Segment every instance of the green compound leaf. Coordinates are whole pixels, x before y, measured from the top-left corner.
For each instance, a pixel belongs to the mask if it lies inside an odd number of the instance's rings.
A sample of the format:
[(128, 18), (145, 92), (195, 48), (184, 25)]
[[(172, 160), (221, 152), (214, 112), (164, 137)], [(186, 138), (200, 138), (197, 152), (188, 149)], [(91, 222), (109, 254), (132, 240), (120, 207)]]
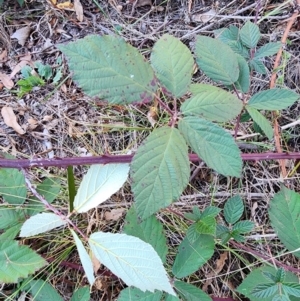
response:
[(250, 115), (253, 120), (260, 128), (266, 135), (270, 141), (273, 137), (273, 129), (269, 121), (258, 111), (254, 108), (251, 107), (247, 105), (246, 108), (247, 111)]
[(9, 228), (14, 225), (23, 220), (24, 219), (24, 215), (22, 216), (23, 215), (14, 208), (10, 208), (0, 207), (0, 229), (4, 229)]
[(155, 44), (152, 50), (151, 59), (151, 64), (153, 67), (157, 77), (163, 86), (176, 97), (180, 97), (187, 92), (187, 89), (191, 81), (192, 77), (194, 60), (192, 55), (189, 49), (178, 39), (168, 34), (164, 34)]
[[(50, 178), (46, 178), (42, 183), (38, 184), (36, 189), (38, 193), (44, 197), (47, 201), (47, 202), (51, 204), (57, 197), (60, 191), (61, 185), (60, 186), (60, 181), (57, 179)], [(26, 209), (26, 215), (31, 216), (36, 214), (45, 210), (45, 206), (35, 197), (34, 196), (27, 200)]]
[(156, 90), (157, 86), (153, 71), (149, 63), (145, 61), (143, 56), (135, 48), (128, 44), (121, 38), (114, 36), (100, 36), (92, 35), (66, 45), (59, 45), (58, 48), (68, 57), (70, 70), (74, 73), (74, 79), (88, 96), (97, 96), (107, 101), (112, 104), (127, 104), (135, 102), (146, 102), (151, 101)]
[(225, 219), (228, 224), (233, 224), (237, 222), (241, 217), (244, 211), (244, 205), (242, 200), (240, 196), (238, 195), (227, 200), (224, 207), (224, 215)]
[[(300, 243), (300, 195), (297, 193), (282, 186), (280, 193), (279, 191), (270, 202), (269, 215), (271, 222), (273, 228), (281, 241), (289, 251), (293, 251), (300, 248)], [(298, 251), (292, 254), (296, 255), (294, 256), (300, 257), (300, 251)]]
[(176, 289), (183, 298), (183, 300), (188, 301), (212, 301), (211, 297), (208, 295), (203, 291), (191, 284), (184, 282), (176, 280), (174, 284)]
[(216, 229), (216, 221), (214, 217), (210, 216), (205, 216), (207, 217), (204, 217), (192, 224), (188, 229), (186, 235), (188, 239), (190, 242), (194, 242), (199, 236), (201, 234), (206, 234), (215, 235)]
[(284, 291), (290, 295), (297, 296), (295, 297), (300, 297), (300, 284), (296, 283), (292, 283), (286, 282), (282, 284), (282, 287)]
[(225, 122), (234, 118), (242, 111), (243, 105), (241, 101), (234, 95), (220, 88), (205, 84), (195, 84), (190, 87), (193, 96), (185, 101), (181, 107), (181, 110), (184, 115), (198, 115), (201, 117), (208, 119), (212, 121)]
[(254, 55), (254, 58), (259, 59), (257, 58), (262, 58), (267, 56), (271, 56), (277, 53), (281, 47), (282, 46), (281, 42), (270, 42), (257, 49), (257, 50)]
[(144, 219), (156, 212), (160, 209), (166, 207), (179, 198), (189, 181), (190, 165), (188, 155), (188, 148), (183, 137), (176, 128), (162, 127), (152, 132), (138, 149), (131, 163), (132, 191), (134, 195), (137, 213), (140, 218)]
[(56, 228), (67, 224), (67, 222), (57, 215), (53, 213), (41, 213), (31, 217), (27, 220), (24, 223), (21, 229), (20, 236), (21, 237), (28, 237), (32, 236), (49, 231)]
[(160, 258), (156, 252), (150, 244), (144, 242), (138, 238), (122, 234), (114, 234), (110, 233), (96, 232), (91, 235), (89, 239), (89, 243), (92, 251), (97, 259), (113, 272), (117, 276), (121, 278), (128, 286), (134, 286), (143, 291), (147, 291), (154, 292), (155, 289), (167, 292), (172, 295), (176, 295), (170, 283)]
[(167, 246), (166, 239), (162, 223), (159, 222), (154, 215), (147, 218), (141, 222), (138, 218), (137, 213), (133, 205), (126, 214), (125, 223), (123, 230), (127, 235), (131, 235), (139, 238), (147, 243), (151, 244), (160, 257), (163, 263), (165, 263), (168, 250)]
[(255, 287), (252, 291), (252, 293), (255, 297), (260, 298), (265, 298), (273, 296), (277, 291), (278, 293), (278, 285), (273, 283), (268, 283), (266, 284), (260, 284)]
[(90, 288), (87, 286), (83, 287), (82, 287), (76, 290), (72, 296), (71, 300), (69, 301), (90, 301)]
[(252, 107), (252, 108), (264, 110), (281, 110), (286, 108), (290, 106), (300, 98), (300, 96), (296, 93), (290, 90), (286, 89), (274, 88), (257, 93), (251, 97), (247, 105)]
[(23, 245), (18, 245), (17, 241), (1, 241), (0, 246), (0, 282), (7, 283), (17, 283), (20, 278), (25, 278), (47, 264), (47, 262), (41, 257), (28, 247)]
[(230, 25), (229, 28), (223, 28), (215, 30), (214, 29), (214, 34), (216, 38), (222, 41), (223, 43), (228, 44), (228, 42), (233, 41), (237, 41), (239, 37), (239, 28), (233, 25)]
[(199, 234), (197, 238), (193, 241), (190, 241), (186, 236), (179, 246), (178, 251), (172, 270), (173, 274), (178, 278), (186, 277), (196, 271), (208, 261), (212, 256), (214, 252), (214, 239), (212, 235)]
[[(262, 267), (257, 269), (254, 269), (243, 281), (241, 285), (237, 287), (237, 292), (242, 294), (244, 295), (252, 301), (272, 301), (274, 300), (272, 296), (263, 299), (258, 297), (255, 297), (252, 293), (253, 289), (259, 284), (268, 284), (273, 282), (265, 277), (264, 278), (263, 272), (267, 272), (271, 273), (275, 275), (277, 270), (273, 267), (267, 266)], [(290, 282), (297, 282), (298, 284), (298, 277), (292, 273), (290, 272), (286, 272), (287, 275), (285, 281)], [(299, 301), (299, 298), (298, 298), (291, 296), (289, 301)]]
[(239, 68), (240, 72), (239, 71), (239, 76), (238, 80), (234, 84), (236, 88), (244, 93), (246, 93), (249, 91), (250, 83), (250, 72), (249, 67), (246, 61), (242, 56), (238, 55), (237, 54)]
[(149, 291), (144, 292), (136, 288), (132, 287), (128, 287), (128, 288), (122, 290), (117, 300), (118, 301), (160, 301), (162, 296), (162, 292), (158, 291), (154, 292), (147, 292)]
[(258, 73), (263, 75), (267, 73), (266, 67), (264, 66), (263, 62), (262, 62), (258, 59), (253, 59), (249, 61), (249, 65), (251, 69), (252, 70), (254, 70)]
[(182, 301), (176, 296), (170, 295), (168, 294), (164, 294), (166, 295), (164, 301)]
[(249, 49), (244, 46), (243, 45), (241, 41), (231, 41), (226, 44), (232, 49), (232, 51), (235, 53), (246, 59), (249, 59)]
[(25, 291), (28, 291), (32, 296), (35, 301), (43, 301), (47, 300), (52, 301), (63, 301), (63, 299), (54, 288), (48, 283), (43, 280), (39, 279), (40, 280), (30, 280), (30, 281), (25, 288)]
[(92, 261), (84, 246), (82, 242), (77, 235), (71, 228), (70, 230), (73, 236), (79, 255), (81, 263), (88, 279), (89, 283), (92, 286), (94, 284), (95, 280), (94, 274), (93, 265)]
[(242, 234), (248, 233), (249, 232), (254, 228), (255, 224), (253, 222), (247, 220), (243, 221), (239, 221), (233, 225), (232, 230), (233, 232), (237, 231)]
[(89, 169), (87, 173), (84, 177), (81, 183), (74, 201), (74, 210), (80, 213), (85, 212), (97, 206), (105, 201), (120, 189), (128, 178), (129, 168), (129, 164), (108, 164), (104, 165), (92, 165)]
[(201, 70), (209, 77), (213, 80), (217, 82), (221, 83), (225, 85), (230, 85), (237, 81), (239, 76), (239, 70), (237, 57), (235, 53), (230, 49), (230, 47), (218, 40), (208, 37), (202, 36), (198, 36), (196, 42), (196, 61)]
[(6, 202), (10, 204), (23, 204), (25, 201), (27, 193), (27, 190), (23, 173), (17, 169), (4, 168), (0, 168), (0, 193)]
[(224, 175), (240, 177), (242, 166), (242, 161), (239, 149), (232, 136), (219, 126), (208, 121), (192, 116), (188, 116), (179, 121), (179, 129), (183, 134), (187, 142), (195, 153), (202, 159), (204, 160), (209, 167)]
[(240, 31), (240, 37), (244, 45), (248, 47), (249, 48), (255, 48), (261, 36), (259, 29), (257, 25), (249, 21), (247, 21)]
[(15, 239), (17, 235), (18, 235), (21, 228), (23, 224), (23, 222), (21, 222), (9, 227), (5, 232), (0, 235), (0, 245), (2, 240), (6, 240), (6, 241)]

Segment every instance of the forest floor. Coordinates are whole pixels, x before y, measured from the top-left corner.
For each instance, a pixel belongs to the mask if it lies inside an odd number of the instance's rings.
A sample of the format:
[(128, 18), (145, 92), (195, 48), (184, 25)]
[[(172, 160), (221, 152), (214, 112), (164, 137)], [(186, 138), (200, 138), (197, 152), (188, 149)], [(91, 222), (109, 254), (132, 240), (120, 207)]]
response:
[[(72, 79), (66, 60), (56, 46), (78, 40), (88, 35), (118, 35), (137, 48), (147, 59), (156, 40), (165, 33), (175, 36), (192, 49), (196, 35), (214, 36), (214, 30), (232, 25), (242, 27), (246, 20), (257, 21), (263, 36), (258, 45), (281, 40), (288, 20), (294, 11), (295, 1), (249, 0), (216, 1), (206, 0), (130, 0), (126, 2), (121, 0), (77, 0), (73, 3), (36, 0), (25, 2), (21, 7), (15, 0), (5, 1), (0, 8), (0, 108), (11, 107), (17, 119), (18, 126), (10, 127), (0, 115), (0, 151), (18, 158), (56, 158), (110, 154), (120, 155), (136, 149), (153, 128), (149, 115), (149, 106), (119, 105), (107, 105), (98, 99), (92, 99), (85, 95)], [(241, 179), (229, 178), (219, 175), (201, 163), (193, 163), (190, 184), (180, 199), (172, 205), (172, 211), (164, 210), (157, 215), (165, 226), (171, 249), (177, 247), (180, 241), (183, 224), (174, 212), (189, 213), (194, 205), (202, 209), (211, 204), (222, 207), (226, 200), (237, 193), (243, 198), (246, 206), (245, 216), (255, 223), (255, 229), (244, 245), (246, 249), (241, 251), (235, 246), (230, 246), (254, 267), (262, 264), (262, 259), (254, 255), (250, 250), (257, 250), (269, 256), (284, 249), (269, 224), (267, 211), (269, 202), (283, 182), (282, 170), (278, 161), (245, 162)], [(222, 298), (233, 297), (237, 300), (246, 300), (233, 292), (245, 276), (244, 262), (220, 249), (214, 256), (190, 281), (200, 287), (205, 286), (206, 293)], [(99, 208), (89, 212), (87, 217), (89, 229), (94, 228), (116, 232), (122, 228), (124, 215), (133, 200), (129, 187), (125, 187)], [(278, 74), (280, 85), (299, 93), (300, 65), (300, 19), (298, 18), (289, 32)], [(64, 264), (55, 266), (55, 271), (45, 270), (46, 279), (68, 300), (74, 289), (86, 282), (83, 272), (70, 265)], [(281, 131), (281, 146), (283, 151), (299, 152), (298, 140), (300, 128), (297, 122), (300, 114), (299, 104), (297, 103), (287, 110), (281, 111), (278, 120)], [(255, 131), (251, 121), (241, 124), (238, 135), (242, 152), (276, 151), (275, 143)], [(50, 66), (52, 71), (45, 83), (21, 94), (18, 80), (22, 79), (21, 67), (32, 66), (37, 62)], [(92, 300), (116, 300), (122, 287), (115, 279), (99, 276), (99, 280), (93, 289)], [(275, 57), (266, 58), (267, 75), (253, 74), (250, 94), (269, 88)], [(30, 169), (29, 173), (33, 182), (38, 182), (45, 178), (57, 176), (66, 187), (66, 170), (52, 167)], [(299, 169), (296, 161), (285, 161), (289, 187), (300, 192)], [(49, 245), (48, 254), (60, 254), (65, 242), (46, 236), (41, 238)], [(300, 271), (299, 263), (291, 254), (280, 258), (281, 262)], [(76, 186), (80, 182), (88, 167), (75, 166)], [(64, 262), (80, 263), (77, 253), (72, 251)], [(196, 71), (193, 82), (209, 82), (203, 73)], [(108, 219), (106, 213), (118, 208), (122, 214)], [(221, 266), (216, 267), (216, 261), (221, 255), (226, 257)], [(8, 296), (12, 286), (8, 285), (1, 290)], [(64, 187), (61, 197), (62, 203), (67, 192)], [(258, 244), (254, 237), (258, 237), (263, 241)]]

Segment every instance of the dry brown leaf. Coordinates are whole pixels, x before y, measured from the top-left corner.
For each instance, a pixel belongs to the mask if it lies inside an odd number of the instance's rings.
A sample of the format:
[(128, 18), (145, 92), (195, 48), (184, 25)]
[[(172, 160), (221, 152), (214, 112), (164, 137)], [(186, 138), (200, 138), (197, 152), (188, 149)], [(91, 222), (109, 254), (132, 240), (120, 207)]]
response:
[(28, 129), (31, 130), (35, 129), (38, 125), (38, 121), (32, 118), (30, 118), (27, 120), (28, 124)]
[(67, 2), (60, 3), (56, 5), (57, 8), (67, 10), (74, 10), (74, 6), (73, 3), (69, 2), (71, 1), (65, 1)]
[(12, 81), (8, 75), (0, 72), (0, 80), (7, 89), (12, 89), (14, 85), (13, 81)]
[(14, 67), (10, 75), (11, 80), (15, 76), (24, 66), (28, 65), (34, 67), (34, 63), (31, 60), (31, 55), (29, 54), (30, 55), (26, 55), (20, 58), (20, 62)]
[(105, 212), (104, 217), (106, 221), (112, 220), (115, 221), (119, 219), (123, 214), (126, 209), (124, 208), (119, 208), (117, 209), (113, 209), (109, 212)]
[(6, 60), (7, 58), (7, 51), (5, 48), (0, 54), (0, 63)]
[(219, 274), (223, 268), (228, 257), (228, 252), (225, 252), (220, 254), (220, 258), (217, 260), (215, 265), (215, 269), (206, 275), (206, 278), (208, 278), (202, 288), (203, 291), (207, 291), (208, 286), (212, 283), (213, 277)]
[(213, 9), (209, 10), (208, 12), (200, 14), (194, 14), (192, 17), (192, 21), (195, 22), (199, 22), (206, 23), (212, 20), (215, 15), (216, 15), (216, 11)]
[(24, 46), (26, 41), (29, 36), (31, 28), (29, 27), (31, 26), (26, 26), (24, 27), (19, 29), (14, 32), (11, 36), (11, 38), (13, 38), (17, 39), (19, 44), (22, 46)]
[(1, 111), (2, 116), (6, 125), (13, 128), (16, 132), (22, 135), (26, 133), (25, 132), (22, 127), (18, 124), (16, 116), (14, 113), (12, 108), (10, 107), (4, 106)]
[(74, 7), (76, 14), (77, 18), (81, 23), (83, 20), (83, 8), (81, 3), (80, 0), (74, 0)]
[(150, 123), (151, 123), (151, 124), (153, 128), (157, 121), (158, 112), (157, 107), (153, 106), (151, 106), (147, 114), (147, 118)]
[(92, 257), (91, 259), (93, 267), (94, 272), (96, 275), (99, 269), (100, 269), (101, 263), (94, 255), (92, 252)]

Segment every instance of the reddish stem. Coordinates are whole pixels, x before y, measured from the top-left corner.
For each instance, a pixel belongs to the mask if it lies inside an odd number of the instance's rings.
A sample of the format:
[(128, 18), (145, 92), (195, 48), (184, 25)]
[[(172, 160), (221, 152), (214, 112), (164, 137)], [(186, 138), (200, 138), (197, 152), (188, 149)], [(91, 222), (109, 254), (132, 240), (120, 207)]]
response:
[[(0, 168), (15, 168), (22, 169), (20, 168), (43, 167), (60, 167), (64, 168), (68, 166), (83, 165), (103, 164), (116, 163), (130, 163), (134, 155), (102, 155), (104, 156), (80, 157), (68, 157), (64, 158), (42, 159), (6, 159), (0, 158)], [(263, 153), (251, 153), (241, 154), (242, 160), (245, 161), (261, 161), (268, 160), (289, 159), (293, 160), (300, 159), (300, 152), (279, 153), (269, 152), (265, 152)], [(189, 154), (189, 158), (191, 162), (196, 162), (203, 161), (195, 154)]]

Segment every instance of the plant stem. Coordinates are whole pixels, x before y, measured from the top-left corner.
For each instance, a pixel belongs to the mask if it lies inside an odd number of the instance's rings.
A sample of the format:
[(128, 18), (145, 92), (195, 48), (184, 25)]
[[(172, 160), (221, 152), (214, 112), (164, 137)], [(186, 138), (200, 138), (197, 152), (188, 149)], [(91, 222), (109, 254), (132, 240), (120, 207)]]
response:
[[(6, 159), (0, 158), (0, 168), (15, 168), (19, 169), (23, 168), (40, 167), (59, 167), (66, 168), (69, 166), (90, 165), (97, 164), (126, 163), (130, 163), (134, 155), (102, 155), (104, 156), (80, 157), (68, 157), (64, 158), (42, 159)], [(289, 152), (283, 153), (267, 152), (262, 153), (251, 153), (241, 154), (242, 160), (247, 161), (261, 161), (270, 160), (289, 159), (291, 160), (300, 159), (300, 152)], [(198, 162), (203, 161), (195, 154), (189, 154), (189, 158), (191, 162)]]

